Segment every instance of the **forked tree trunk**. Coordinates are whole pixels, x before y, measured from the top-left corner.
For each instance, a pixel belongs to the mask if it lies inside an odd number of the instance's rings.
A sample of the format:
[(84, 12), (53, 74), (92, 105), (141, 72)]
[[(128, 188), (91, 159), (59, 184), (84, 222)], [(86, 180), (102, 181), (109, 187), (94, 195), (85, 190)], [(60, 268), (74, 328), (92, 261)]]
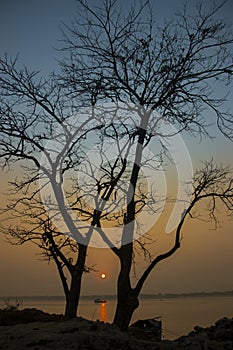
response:
[[(134, 312), (138, 308), (139, 304), (138, 296), (140, 292), (131, 288), (130, 277), (130, 273), (132, 264), (133, 250), (133, 241), (134, 225), (136, 213), (135, 190), (137, 185), (139, 174), (144, 142), (145, 139), (147, 126), (150, 114), (150, 113), (142, 117), (138, 134), (139, 134), (135, 156), (135, 160), (130, 179), (130, 184), (127, 196), (127, 202), (128, 200), (126, 217), (124, 219), (124, 226), (122, 234), (122, 244), (118, 255), (120, 259), (121, 268), (118, 279), (118, 287), (117, 296), (118, 294), (117, 306), (114, 319), (114, 323), (123, 331), (127, 330)], [(133, 189), (133, 197), (132, 194), (132, 187)], [(125, 244), (128, 240), (129, 243)]]

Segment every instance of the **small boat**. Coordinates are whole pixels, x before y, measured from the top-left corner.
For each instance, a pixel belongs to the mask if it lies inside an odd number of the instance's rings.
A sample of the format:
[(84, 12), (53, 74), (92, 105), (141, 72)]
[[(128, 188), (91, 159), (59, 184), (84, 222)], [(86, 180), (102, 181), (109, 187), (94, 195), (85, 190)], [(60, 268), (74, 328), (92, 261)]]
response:
[(108, 302), (104, 299), (98, 298), (93, 301), (96, 303), (104, 303)]

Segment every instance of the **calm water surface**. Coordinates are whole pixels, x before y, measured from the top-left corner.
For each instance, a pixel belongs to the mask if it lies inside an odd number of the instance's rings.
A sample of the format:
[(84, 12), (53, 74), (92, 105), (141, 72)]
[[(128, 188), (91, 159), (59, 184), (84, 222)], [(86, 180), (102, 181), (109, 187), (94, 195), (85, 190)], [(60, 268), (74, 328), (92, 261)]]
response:
[[(139, 319), (147, 318), (162, 317), (163, 331), (163, 339), (174, 339), (191, 331), (195, 325), (206, 327), (212, 324), (220, 318), (225, 317), (233, 317), (233, 297), (229, 296), (212, 296), (210, 297), (187, 297), (156, 299), (144, 299), (140, 301), (140, 306), (133, 316), (132, 323)], [(82, 299), (80, 303), (78, 314), (83, 317), (92, 320), (98, 319), (107, 322), (112, 322), (116, 305), (116, 300), (108, 300), (106, 304), (95, 304), (93, 300), (88, 300)], [(20, 299), (22, 302), (21, 308), (34, 307), (50, 313), (56, 313), (60, 314), (64, 312), (64, 301), (62, 298), (44, 297), (23, 297)], [(4, 305), (3, 300), (0, 300), (0, 308)], [(12, 297), (12, 304), (14, 300)]]

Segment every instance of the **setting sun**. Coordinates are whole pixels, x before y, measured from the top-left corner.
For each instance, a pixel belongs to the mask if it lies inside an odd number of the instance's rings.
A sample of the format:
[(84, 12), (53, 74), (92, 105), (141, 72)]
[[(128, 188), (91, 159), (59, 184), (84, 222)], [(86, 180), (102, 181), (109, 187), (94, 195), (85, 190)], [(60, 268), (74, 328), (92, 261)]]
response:
[(106, 278), (106, 274), (104, 273), (101, 274), (101, 279), (105, 279)]

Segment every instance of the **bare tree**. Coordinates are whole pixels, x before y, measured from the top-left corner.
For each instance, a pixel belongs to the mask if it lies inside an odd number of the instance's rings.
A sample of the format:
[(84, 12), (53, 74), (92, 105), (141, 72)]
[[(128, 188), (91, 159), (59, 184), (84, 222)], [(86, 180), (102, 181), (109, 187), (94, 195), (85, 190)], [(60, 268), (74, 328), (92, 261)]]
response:
[[(79, 16), (75, 22), (64, 30), (64, 50), (69, 56), (61, 62), (63, 69), (61, 80), (71, 93), (89, 98), (93, 106), (100, 105), (104, 102), (115, 102), (118, 106), (122, 104), (133, 105), (134, 116), (125, 119), (119, 112), (111, 121), (112, 134), (106, 132), (105, 127), (102, 142), (109, 138), (117, 142), (125, 136), (127, 140), (118, 151), (114, 161), (119, 161), (128, 172), (128, 183), (124, 195), (126, 205), (121, 214), (122, 231), (120, 247), (111, 247), (120, 261), (120, 271), (118, 279), (118, 302), (114, 321), (122, 330), (127, 328), (133, 312), (138, 307), (138, 296), (144, 283), (150, 272), (158, 263), (172, 255), (180, 245), (180, 231), (187, 216), (200, 199), (211, 198), (213, 206), (210, 212), (214, 218), (215, 198), (221, 199), (228, 209), (232, 209), (232, 181), (228, 179), (229, 171), (208, 164), (194, 179), (194, 191), (177, 227), (174, 246), (167, 252), (154, 259), (140, 278), (136, 286), (132, 287), (130, 275), (134, 253), (133, 239), (136, 226), (138, 204), (143, 204), (142, 192), (138, 203), (138, 191), (143, 168), (143, 154), (148, 144), (155, 138), (159, 137), (166, 140), (178, 133), (185, 132), (196, 135), (208, 134), (208, 122), (203, 111), (208, 110), (215, 115), (218, 127), (226, 137), (232, 139), (232, 115), (224, 109), (225, 97), (218, 96), (214, 87), (230, 84), (232, 74), (232, 37), (230, 24), (218, 18), (218, 12), (224, 5), (224, 1), (206, 10), (201, 3), (197, 4), (195, 13), (189, 13), (185, 6), (183, 13), (178, 13), (174, 21), (166, 23), (162, 26), (156, 25), (153, 15), (153, 11), (148, 1), (133, 4), (127, 13), (120, 6), (121, 2), (105, 0), (100, 8), (91, 8), (86, 1), (79, 1)], [(113, 188), (121, 175), (118, 170), (119, 177), (113, 175), (117, 168), (116, 163), (107, 161), (108, 167), (100, 165), (108, 179), (108, 183), (102, 176), (102, 183), (98, 183), (100, 188)], [(165, 134), (162, 130), (161, 123), (171, 123), (177, 132)], [(129, 153), (121, 151), (132, 142), (136, 148), (130, 146)], [(104, 238), (104, 230), (98, 229)], [(134, 158), (129, 161), (130, 151)], [(152, 202), (157, 200), (152, 194)], [(196, 181), (201, 183), (196, 185)]]
[[(85, 262), (88, 245), (108, 245), (120, 262), (117, 293), (117, 306), (114, 323), (124, 330), (128, 327), (133, 313), (139, 304), (138, 297), (145, 281), (154, 267), (161, 261), (173, 255), (180, 246), (181, 230), (187, 217), (193, 215), (193, 208), (201, 201), (208, 201), (209, 215), (215, 219), (216, 204), (219, 199), (228, 210), (232, 210), (232, 188), (231, 169), (215, 166), (213, 162), (205, 163), (204, 168), (196, 173), (189, 187), (190, 193), (174, 234), (174, 245), (166, 252), (159, 255), (151, 261), (135, 286), (132, 286), (131, 273), (136, 243), (147, 253), (144, 238), (140, 238), (140, 223), (137, 216), (145, 211), (154, 216), (165, 198), (160, 198), (146, 175), (149, 168), (151, 176), (156, 177), (155, 185), (159, 186), (156, 170), (160, 168), (164, 156), (170, 152), (166, 142), (183, 132), (201, 136), (208, 133), (208, 122), (205, 118), (204, 109), (211, 110), (215, 115), (219, 129), (229, 138), (233, 137), (232, 116), (223, 109), (225, 98), (216, 96), (214, 84), (225, 84), (231, 79), (233, 66), (230, 51), (232, 42), (229, 25), (216, 17), (222, 3), (205, 12), (201, 4), (197, 6), (195, 14), (189, 15), (186, 9), (171, 23), (166, 23), (162, 28), (155, 23), (149, 1), (130, 7), (126, 15), (120, 7), (120, 1), (104, 0), (101, 8), (91, 8), (86, 1), (79, 1), (78, 20), (64, 30), (63, 58), (60, 75), (53, 75), (47, 80), (40, 80), (35, 72), (17, 68), (17, 61), (11, 61), (6, 57), (0, 61), (0, 87), (1, 91), (0, 112), (0, 154), (4, 168), (15, 166), (21, 161), (25, 175), (13, 182), (15, 197), (6, 210), (17, 213), (21, 222), (10, 229), (9, 234), (20, 244), (28, 240), (36, 242), (49, 259), (53, 259), (57, 266), (67, 299), (66, 317), (75, 317), (78, 304), (82, 275), (85, 270)], [(147, 154), (147, 148), (154, 140), (158, 140), (154, 153)], [(65, 267), (71, 276), (70, 288), (66, 282)], [(113, 230), (107, 235), (109, 224)], [(163, 125), (171, 125), (169, 130)]]
[[(76, 316), (80, 292), (82, 273), (89, 270), (85, 265), (86, 253), (88, 244), (78, 243), (69, 237), (76, 237), (80, 235), (79, 230), (71, 218), (69, 210), (65, 202), (65, 193), (63, 189), (66, 174), (78, 166), (85, 154), (85, 148), (81, 141), (86, 138), (88, 133), (101, 129), (101, 123), (90, 114), (87, 119), (83, 120), (77, 118), (75, 123), (70, 124), (70, 117), (77, 109), (74, 99), (66, 97), (66, 91), (57, 84), (53, 76), (49, 81), (41, 80), (36, 72), (29, 72), (27, 68), (17, 69), (17, 60), (11, 60), (6, 57), (0, 61), (0, 82), (1, 96), (0, 119), (0, 132), (1, 136), (0, 143), (2, 169), (11, 169), (17, 173), (16, 179), (10, 183), (11, 189), (8, 205), (2, 212), (9, 213), (9, 218), (13, 219), (13, 223), (4, 224), (2, 228), (3, 232), (8, 234), (12, 241), (19, 245), (29, 241), (37, 244), (46, 258), (55, 262), (60, 276), (66, 298), (66, 304), (65, 317), (70, 318)], [(55, 206), (66, 226), (66, 237), (51, 223), (51, 218), (47, 215), (49, 203), (51, 204), (50, 209)], [(51, 203), (51, 195), (45, 193), (43, 204), (40, 191), (42, 187), (46, 192), (49, 185), (55, 200)], [(47, 147), (48, 140), (53, 141), (52, 148)], [(95, 220), (95, 213), (92, 218)]]

